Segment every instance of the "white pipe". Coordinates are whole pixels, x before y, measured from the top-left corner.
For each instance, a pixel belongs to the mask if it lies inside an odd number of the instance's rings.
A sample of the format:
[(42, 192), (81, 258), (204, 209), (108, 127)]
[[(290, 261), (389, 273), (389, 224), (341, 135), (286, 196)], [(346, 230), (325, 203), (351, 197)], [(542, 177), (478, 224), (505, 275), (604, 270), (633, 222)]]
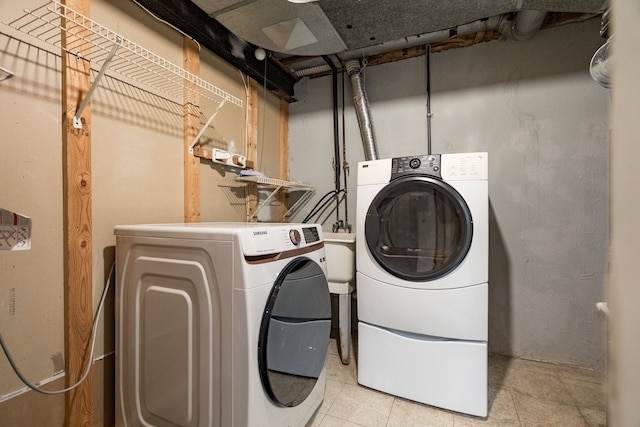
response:
[(516, 17), (512, 24), (505, 28), (501, 28), (501, 32), (511, 39), (518, 41), (523, 41), (531, 39), (539, 30), (546, 16), (547, 11), (541, 10), (522, 10), (516, 13)]
[(596, 304), (596, 308), (600, 311), (602, 312), (607, 316), (611, 315), (610, 314), (610, 311), (606, 302), (599, 302)]

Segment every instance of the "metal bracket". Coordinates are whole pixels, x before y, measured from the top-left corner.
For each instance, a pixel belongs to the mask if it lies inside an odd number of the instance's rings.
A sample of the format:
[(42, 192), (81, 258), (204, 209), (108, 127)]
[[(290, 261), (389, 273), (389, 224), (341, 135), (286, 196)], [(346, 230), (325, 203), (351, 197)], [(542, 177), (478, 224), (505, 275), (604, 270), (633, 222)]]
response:
[(221, 101), (216, 109), (212, 114), (205, 124), (201, 129), (189, 146), (188, 150), (189, 154), (194, 154), (194, 147), (209, 126), (219, 111), (226, 102), (226, 98)]
[[(96, 88), (106, 72), (118, 49), (122, 42), (122, 37), (116, 37), (112, 48), (109, 54), (105, 60), (98, 74), (94, 80), (90, 88), (85, 97), (80, 104), (73, 118), (73, 127), (77, 129), (82, 129), (83, 126), (80, 117), (90, 100)], [(82, 58), (78, 56), (78, 60)]]
[(6, 80), (10, 79), (10, 78), (14, 77), (14, 73), (9, 70), (5, 68), (0, 66), (0, 82)]

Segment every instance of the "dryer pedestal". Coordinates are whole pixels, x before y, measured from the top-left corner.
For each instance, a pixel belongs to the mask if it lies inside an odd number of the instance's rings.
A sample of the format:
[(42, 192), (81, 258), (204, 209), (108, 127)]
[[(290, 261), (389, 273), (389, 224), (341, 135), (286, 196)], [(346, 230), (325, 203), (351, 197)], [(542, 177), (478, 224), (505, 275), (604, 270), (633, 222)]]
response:
[(385, 329), (360, 322), (358, 328), (359, 357), (358, 362), (358, 382), (365, 386), (411, 400), (447, 409), (482, 417), (487, 417), (487, 342), (449, 340)]

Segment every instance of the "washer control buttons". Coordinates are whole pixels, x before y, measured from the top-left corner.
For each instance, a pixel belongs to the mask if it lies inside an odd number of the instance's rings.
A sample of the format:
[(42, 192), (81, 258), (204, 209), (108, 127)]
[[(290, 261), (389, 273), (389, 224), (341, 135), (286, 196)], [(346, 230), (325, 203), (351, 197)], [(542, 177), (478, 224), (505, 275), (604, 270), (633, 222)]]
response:
[(301, 241), (301, 237), (300, 232), (296, 229), (291, 229), (289, 232), (289, 237), (292, 243), (297, 246), (298, 245), (299, 245)]
[(421, 165), (421, 162), (419, 158), (412, 158), (409, 162), (409, 164), (410, 168), (414, 169), (418, 169)]

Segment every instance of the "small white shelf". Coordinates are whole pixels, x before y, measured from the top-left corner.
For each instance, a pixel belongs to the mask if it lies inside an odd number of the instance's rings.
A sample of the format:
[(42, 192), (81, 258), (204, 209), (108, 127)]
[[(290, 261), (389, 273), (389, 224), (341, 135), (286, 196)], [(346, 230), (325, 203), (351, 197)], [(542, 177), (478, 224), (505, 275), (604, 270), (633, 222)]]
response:
[(208, 102), (218, 107), (227, 103), (242, 107), (244, 101), (153, 53), (70, 8), (56, 0), (52, 0), (33, 10), (24, 10), (24, 15), (10, 22), (4, 24), (24, 34), (63, 50), (62, 37), (64, 31), (68, 43), (63, 49), (81, 59), (89, 61), (92, 68), (100, 71), (87, 95), (81, 104), (75, 117), (78, 117), (103, 74), (114, 72), (123, 77), (134, 81), (143, 85), (153, 93), (159, 93), (180, 104), (192, 103), (196, 100), (199, 107), (204, 107)]
[[(303, 192), (300, 196), (284, 214), (281, 220), (289, 217), (300, 209), (315, 193), (315, 188), (307, 184), (293, 182), (276, 179), (263, 176), (238, 176), (231, 178), (225, 178), (220, 180), (219, 187), (222, 188), (230, 203), (236, 210), (240, 216), (246, 217), (248, 221), (255, 219), (261, 209), (267, 206), (277, 205), (278, 202), (275, 196), (279, 193), (284, 192)], [(264, 190), (269, 193), (262, 200), (258, 200), (258, 205), (256, 211), (250, 216), (248, 215), (246, 202), (247, 192), (246, 188), (248, 184), (253, 184), (257, 186), (259, 190)]]

